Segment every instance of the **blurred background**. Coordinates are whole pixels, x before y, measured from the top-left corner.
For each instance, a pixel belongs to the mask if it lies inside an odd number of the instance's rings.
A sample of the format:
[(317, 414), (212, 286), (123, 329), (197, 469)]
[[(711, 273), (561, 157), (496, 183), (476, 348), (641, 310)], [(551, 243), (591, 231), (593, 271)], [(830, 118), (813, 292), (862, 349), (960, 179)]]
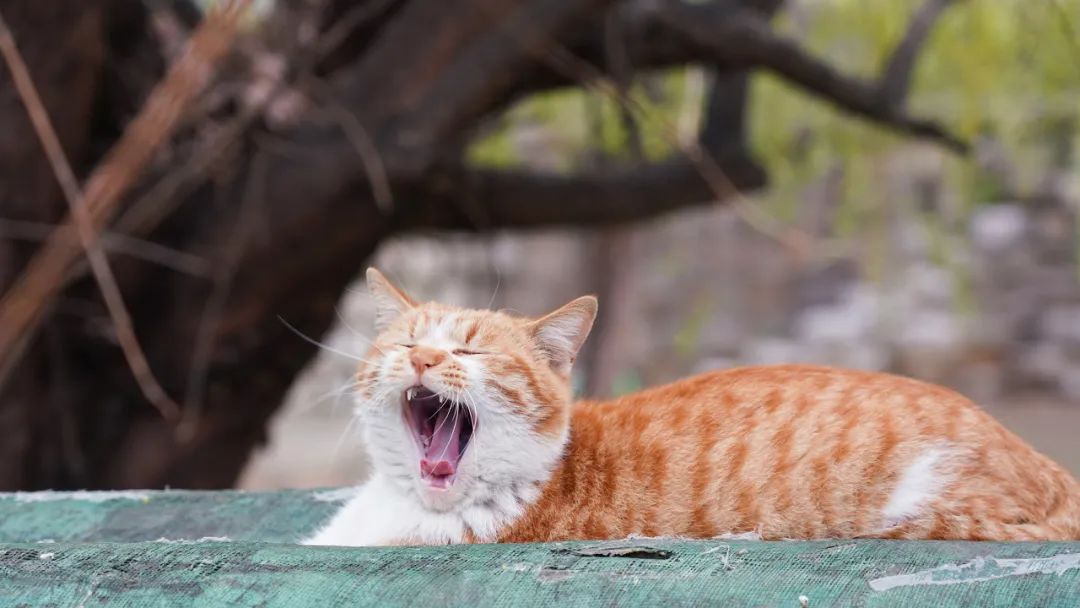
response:
[[(4, 0), (0, 9), (83, 192), (64, 190), (9, 59), (0, 72), (0, 411), (0, 489), (160, 487), (261, 488), (345, 485), (363, 478), (366, 457), (351, 415), (350, 378), (372, 332), (372, 307), (361, 278), (364, 267), (375, 264), (415, 297), (536, 316), (586, 292), (600, 296), (601, 315), (574, 372), (578, 393), (603, 398), (734, 365), (806, 362), (899, 373), (954, 387), (1074, 473), (1080, 474), (1080, 42), (1080, 0), (593, 0), (267, 0), (252, 3), (149, 0)], [(82, 260), (86, 238), (65, 221), (70, 198), (84, 204), (124, 305), (108, 304), (109, 278)]]

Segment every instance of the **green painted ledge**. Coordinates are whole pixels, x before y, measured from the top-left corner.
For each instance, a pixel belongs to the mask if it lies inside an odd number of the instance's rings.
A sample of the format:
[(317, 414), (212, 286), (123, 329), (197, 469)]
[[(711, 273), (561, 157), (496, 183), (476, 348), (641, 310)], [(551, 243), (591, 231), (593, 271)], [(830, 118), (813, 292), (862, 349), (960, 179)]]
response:
[(378, 606), (511, 605), (516, 606), (707, 605), (800, 606), (801, 595), (809, 606), (1025, 606), (1080, 607), (1080, 542), (1048, 543), (898, 542), (877, 541), (760, 542), (731, 540), (689, 541), (666, 539), (636, 539), (616, 542), (366, 549), (298, 546), (290, 543), (309, 531), (349, 495), (341, 491), (293, 491), (268, 493), (168, 492), (0, 494), (0, 606)]

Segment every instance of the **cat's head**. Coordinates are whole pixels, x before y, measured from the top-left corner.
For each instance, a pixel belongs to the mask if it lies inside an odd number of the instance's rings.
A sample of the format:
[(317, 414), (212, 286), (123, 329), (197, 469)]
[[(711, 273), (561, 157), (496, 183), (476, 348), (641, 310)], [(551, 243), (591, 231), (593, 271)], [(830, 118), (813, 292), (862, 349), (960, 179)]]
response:
[(523, 490), (546, 479), (557, 462), (568, 437), (571, 401), (570, 369), (591, 328), (598, 307), (595, 297), (581, 297), (538, 319), (522, 318), (495, 311), (464, 309), (436, 303), (418, 303), (396, 287), (374, 268), (367, 271), (368, 286), (376, 305), (376, 337), (358, 372), (358, 415), (363, 419), (365, 439), (375, 469), (408, 491), (414, 492), (424, 505), (435, 510), (447, 510), (498, 499), (507, 490)]

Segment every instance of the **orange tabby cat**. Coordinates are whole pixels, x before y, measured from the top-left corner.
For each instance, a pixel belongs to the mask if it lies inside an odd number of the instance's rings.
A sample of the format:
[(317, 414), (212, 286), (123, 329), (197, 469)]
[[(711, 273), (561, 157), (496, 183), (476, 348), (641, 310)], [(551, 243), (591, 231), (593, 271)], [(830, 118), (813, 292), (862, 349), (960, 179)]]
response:
[(592, 326), (597, 300), (584, 296), (537, 320), (411, 300), (372, 268), (367, 281), (377, 303), (377, 337), (358, 373), (358, 408), (375, 474), (309, 544), (365, 545), (543, 541), (622, 538), (630, 535), (704, 537), (753, 531), (765, 538), (875, 537), (925, 539), (1080, 539), (1080, 485), (1070, 474), (1017, 438), (964, 397), (943, 388), (891, 375), (805, 366), (743, 368), (710, 373), (610, 401), (572, 403), (569, 379), (571, 364)]

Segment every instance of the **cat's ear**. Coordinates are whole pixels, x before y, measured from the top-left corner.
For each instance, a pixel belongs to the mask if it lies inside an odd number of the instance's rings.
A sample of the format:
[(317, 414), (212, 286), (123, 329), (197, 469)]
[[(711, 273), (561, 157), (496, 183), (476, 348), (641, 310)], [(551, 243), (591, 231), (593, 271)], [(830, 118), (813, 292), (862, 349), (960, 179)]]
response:
[(591, 296), (583, 296), (572, 301), (557, 310), (529, 323), (528, 328), (533, 338), (548, 359), (552, 367), (561, 374), (568, 374), (577, 354), (591, 330), (598, 308), (597, 298)]
[(379, 271), (373, 267), (368, 267), (366, 274), (366, 280), (369, 291), (374, 300), (376, 309), (375, 320), (376, 331), (381, 332), (399, 316), (417, 306), (417, 302), (395, 286)]

